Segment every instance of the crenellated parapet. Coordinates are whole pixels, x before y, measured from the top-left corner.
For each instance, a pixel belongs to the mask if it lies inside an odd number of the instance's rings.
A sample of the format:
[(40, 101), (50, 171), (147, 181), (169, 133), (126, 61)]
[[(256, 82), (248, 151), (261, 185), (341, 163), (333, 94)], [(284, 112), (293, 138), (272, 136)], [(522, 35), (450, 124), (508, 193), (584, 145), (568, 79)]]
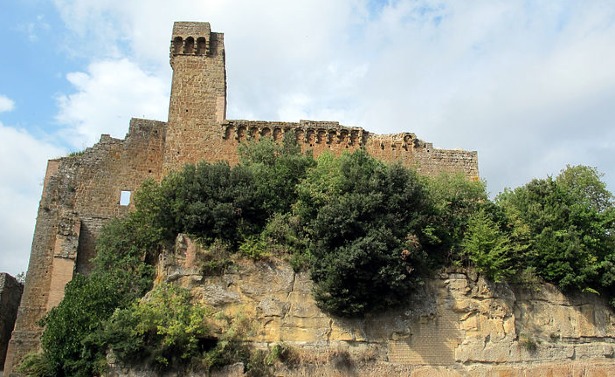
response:
[(324, 121), (302, 120), (298, 122), (286, 122), (239, 120), (228, 120), (221, 124), (222, 138), (226, 140), (234, 140), (238, 142), (249, 140), (257, 140), (263, 137), (270, 137), (276, 141), (280, 141), (288, 134), (292, 134), (299, 144), (307, 144), (311, 147), (316, 144), (333, 145), (339, 144), (357, 147), (363, 147), (373, 144), (382, 150), (401, 150), (410, 151), (417, 148), (428, 149), (433, 147), (431, 143), (427, 143), (417, 138), (415, 134), (407, 132), (403, 133), (381, 135), (368, 132), (360, 127), (350, 127), (341, 125), (335, 121)]
[(334, 121), (322, 121), (302, 120), (298, 122), (259, 121), (243, 120), (228, 120), (220, 124), (219, 129), (221, 139), (219, 146), (216, 150), (218, 159), (234, 163), (238, 162), (237, 147), (240, 143), (267, 137), (279, 142), (289, 135), (300, 145), (303, 150), (310, 150), (317, 156), (325, 151), (338, 155), (343, 152), (363, 149), (378, 159), (391, 163), (398, 163), (415, 169), (420, 173), (426, 175), (436, 175), (442, 173), (461, 173), (470, 179), (478, 180), (478, 160), (477, 153), (460, 150), (435, 149), (432, 144), (417, 138), (415, 134), (408, 132), (382, 135), (369, 132), (360, 127), (350, 127), (341, 125)]
[(175, 22), (173, 29), (173, 38), (171, 42), (170, 51), (171, 65), (175, 56), (207, 56), (211, 57), (219, 54), (223, 51), (224, 45), (223, 33), (211, 32), (211, 28), (209, 23), (188, 22)]
[(274, 122), (262, 121), (230, 120), (225, 122), (221, 126), (224, 140), (233, 140), (240, 142), (247, 140), (257, 140), (263, 137), (270, 137), (276, 141), (281, 141), (288, 134), (292, 135), (299, 144), (306, 144), (312, 148), (315, 144), (324, 145), (342, 145), (356, 147), (360, 147), (364, 145), (369, 133), (360, 127), (349, 127), (341, 126), (339, 122), (321, 121), (302, 120), (299, 122)]

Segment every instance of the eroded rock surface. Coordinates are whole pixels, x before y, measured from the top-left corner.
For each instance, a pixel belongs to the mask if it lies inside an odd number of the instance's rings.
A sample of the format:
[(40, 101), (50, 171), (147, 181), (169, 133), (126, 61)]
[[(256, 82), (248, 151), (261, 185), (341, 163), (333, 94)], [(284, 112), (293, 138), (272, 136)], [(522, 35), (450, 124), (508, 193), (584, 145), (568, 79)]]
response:
[[(250, 319), (252, 329), (249, 340), (257, 347), (266, 348), (281, 343), (299, 350), (307, 362), (296, 368), (280, 366), (278, 375), (365, 376), (397, 375), (420, 376), (604, 376), (615, 375), (615, 314), (599, 296), (591, 294), (565, 296), (553, 286), (543, 285), (531, 289), (491, 283), (473, 273), (443, 273), (426, 282), (425, 286), (410, 297), (405, 307), (362, 319), (346, 319), (329, 316), (318, 308), (311, 293), (312, 283), (307, 272), (295, 273), (287, 263), (279, 260), (260, 261), (238, 260), (220, 276), (202, 276), (197, 265), (199, 247), (187, 237), (180, 238), (174, 254), (163, 256), (159, 267), (159, 280), (171, 280), (191, 289), (194, 296), (230, 316), (241, 315)], [(238, 375), (236, 367), (230, 375)]]

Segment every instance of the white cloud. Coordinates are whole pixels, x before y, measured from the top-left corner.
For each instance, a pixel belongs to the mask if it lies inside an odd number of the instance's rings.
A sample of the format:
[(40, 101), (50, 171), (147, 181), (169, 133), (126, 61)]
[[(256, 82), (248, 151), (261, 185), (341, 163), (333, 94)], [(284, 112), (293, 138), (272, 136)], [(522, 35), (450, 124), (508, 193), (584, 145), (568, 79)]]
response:
[(14, 101), (7, 97), (2, 95), (0, 95), (0, 113), (2, 112), (6, 112), (11, 111), (13, 110), (15, 106)]
[(148, 74), (134, 63), (126, 59), (94, 62), (88, 66), (87, 72), (75, 72), (67, 74), (67, 79), (74, 87), (77, 92), (58, 96), (59, 112), (56, 119), (64, 128), (61, 132), (71, 145), (76, 148), (83, 148), (91, 145), (98, 141), (101, 134), (109, 134), (118, 138), (123, 138), (127, 132), (130, 118), (135, 117), (163, 120), (167, 119), (169, 95), (168, 91), (169, 81), (167, 77), (156, 77)]
[(46, 20), (44, 14), (40, 14), (35, 17), (35, 20), (24, 23), (19, 26), (19, 28), (27, 37), (30, 42), (37, 42), (41, 39), (41, 35), (48, 33), (51, 29), (50, 24)]
[(0, 239), (3, 240), (0, 250), (0, 271), (5, 271), (14, 275), (27, 269), (28, 260), (36, 217), (38, 203), (40, 199), (46, 164), (48, 159), (63, 155), (63, 151), (43, 141), (37, 139), (25, 131), (0, 124), (0, 209)]
[[(163, 80), (168, 80), (168, 46), (172, 23), (176, 20), (209, 21), (213, 30), (225, 32), (230, 117), (270, 120), (326, 119), (363, 127), (375, 132), (410, 131), (442, 148), (478, 149), (482, 176), (487, 179), (491, 191), (497, 193), (505, 186), (515, 186), (557, 171), (573, 161), (593, 165), (605, 173), (611, 191), (615, 190), (615, 168), (608, 156), (615, 154), (612, 144), (596, 149), (606, 137), (612, 137), (615, 91), (615, 5), (603, 2), (533, 2), (505, 0), (462, 2), (432, 0), (379, 2), (363, 0), (273, 1), (259, 2), (248, 0), (218, 1), (151, 1), (146, 9), (140, 3), (115, 0), (102, 2), (55, 0), (69, 28), (90, 43), (73, 43), (91, 56), (130, 56), (132, 61)], [(108, 125), (96, 132), (108, 132)]]

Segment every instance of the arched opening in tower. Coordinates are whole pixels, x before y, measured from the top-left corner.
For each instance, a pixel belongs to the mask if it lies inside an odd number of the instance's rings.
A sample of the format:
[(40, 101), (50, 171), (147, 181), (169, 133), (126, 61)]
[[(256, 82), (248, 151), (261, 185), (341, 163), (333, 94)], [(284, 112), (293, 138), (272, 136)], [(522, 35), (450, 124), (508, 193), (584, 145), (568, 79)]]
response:
[(194, 51), (194, 38), (192, 37), (188, 37), (185, 42), (184, 51), (185, 54), (192, 54)]
[(180, 54), (182, 49), (183, 41), (182, 37), (178, 37), (175, 37), (173, 41), (173, 53), (176, 54)]
[(197, 52), (196, 50), (197, 55), (204, 55), (206, 52), (206, 39), (203, 37), (199, 37), (197, 40)]

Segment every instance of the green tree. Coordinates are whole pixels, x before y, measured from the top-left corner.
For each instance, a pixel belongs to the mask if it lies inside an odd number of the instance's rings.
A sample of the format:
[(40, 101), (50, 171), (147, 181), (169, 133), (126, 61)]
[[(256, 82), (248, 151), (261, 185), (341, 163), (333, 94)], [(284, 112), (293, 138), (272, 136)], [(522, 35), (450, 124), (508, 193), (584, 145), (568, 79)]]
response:
[(467, 229), (469, 219), (480, 210), (487, 210), (492, 213), (496, 210), (488, 199), (485, 182), (481, 181), (471, 181), (461, 174), (441, 174), (435, 177), (424, 177), (432, 204), (432, 212), (430, 216), (430, 224), (426, 230), (429, 236), (428, 240), (432, 253), (432, 257), (438, 259), (440, 263), (450, 264), (459, 262), (465, 254), (461, 252), (461, 244)]
[(256, 142), (241, 144), (239, 150), (241, 164), (251, 170), (254, 175), (255, 184), (258, 196), (263, 199), (263, 209), (269, 218), (276, 213), (282, 214), (290, 212), (292, 206), (297, 200), (296, 186), (306, 175), (308, 169), (316, 164), (311, 153), (301, 153), (301, 149), (294, 138), (290, 134), (286, 134), (283, 143), (277, 143), (270, 138), (264, 138)]
[(159, 185), (150, 182), (136, 198), (137, 212), (143, 212), (143, 216), (150, 224), (153, 232), (159, 234), (168, 241), (172, 241), (178, 233), (189, 233), (209, 242), (219, 239), (234, 245), (238, 244), (242, 238), (260, 233), (266, 223), (268, 216), (263, 209), (264, 200), (256, 185), (253, 172), (245, 166), (230, 167), (227, 163), (208, 163), (202, 162), (196, 165), (186, 165), (181, 171), (175, 172), (164, 178)]
[(94, 268), (90, 275), (86, 276), (79, 274), (66, 286), (64, 299), (44, 317), (42, 323), (45, 327), (41, 340), (43, 353), (38, 359), (39, 364), (38, 372), (30, 371), (32, 375), (47, 376), (87, 376), (98, 375), (104, 370), (107, 346), (98, 339), (104, 323), (117, 308), (126, 307), (135, 299), (141, 296), (150, 288), (153, 276), (151, 267), (144, 263), (147, 250), (155, 241), (147, 241), (143, 233), (138, 232), (141, 226), (132, 214), (126, 218), (113, 220), (105, 226), (97, 243), (97, 257), (93, 260)]
[(582, 166), (572, 167), (568, 166), (557, 178), (535, 179), (526, 185), (513, 190), (508, 190), (498, 196), (496, 202), (505, 212), (512, 240), (528, 250), (524, 256), (524, 264), (535, 267), (537, 273), (544, 279), (554, 283), (563, 289), (586, 289), (595, 290), (600, 288), (601, 277), (610, 270), (611, 255), (614, 251), (615, 221), (612, 196), (606, 189), (595, 169)]
[(396, 304), (410, 291), (414, 277), (411, 273), (423, 256), (420, 241), (428, 202), (425, 190), (415, 173), (398, 165), (388, 166), (374, 159), (361, 150), (338, 158), (326, 154), (318, 158), (316, 167), (310, 170), (307, 177), (298, 187), (299, 201), (295, 208), (303, 223), (309, 239), (308, 249), (312, 257), (312, 278), (316, 284), (315, 292), (317, 301), (321, 307), (335, 314), (345, 316), (358, 316)]
[(516, 273), (516, 269), (512, 256), (513, 250), (509, 237), (499, 229), (498, 224), (490, 218), (484, 210), (482, 210), (472, 215), (468, 222), (468, 228), (462, 243), (463, 253), (467, 255), (476, 269), (492, 281), (499, 282), (505, 281)]

